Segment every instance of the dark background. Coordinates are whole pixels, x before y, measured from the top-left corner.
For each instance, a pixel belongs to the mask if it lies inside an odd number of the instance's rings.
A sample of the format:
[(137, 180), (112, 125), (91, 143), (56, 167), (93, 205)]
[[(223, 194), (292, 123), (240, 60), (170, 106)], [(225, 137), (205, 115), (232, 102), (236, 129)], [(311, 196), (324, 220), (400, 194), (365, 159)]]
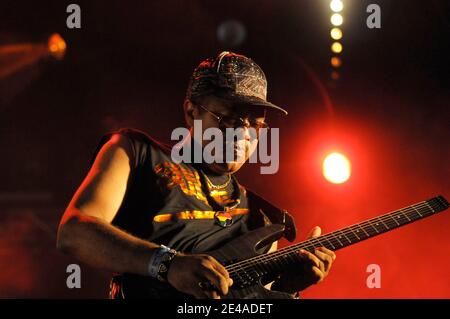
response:
[[(448, 1), (344, 1), (343, 47), (340, 79), (330, 80), (330, 1), (75, 1), (81, 8), (81, 29), (67, 29), (66, 24), (68, 1), (20, 1), (2, 0), (0, 4), (0, 47), (16, 43), (45, 43), (50, 33), (59, 32), (67, 43), (67, 53), (63, 61), (44, 59), (0, 80), (0, 297), (105, 297), (109, 274), (82, 265), (82, 288), (71, 290), (65, 286), (66, 266), (77, 261), (62, 255), (54, 248), (57, 223), (65, 207), (87, 171), (89, 161), (99, 139), (105, 132), (121, 127), (136, 127), (167, 143), (172, 129), (183, 125), (182, 105), (188, 80), (193, 68), (203, 59), (228, 48), (251, 57), (264, 69), (269, 82), (268, 99), (290, 111), (288, 118), (270, 117), (271, 127), (280, 127), (280, 171), (274, 175), (258, 175), (258, 166), (252, 165), (239, 172), (240, 181), (291, 212), (297, 219), (300, 241), (313, 226), (320, 224), (325, 232), (441, 194), (450, 197), (449, 169), (450, 107), (449, 75), (450, 6)], [(449, 215), (443, 214), (340, 252), (332, 274), (324, 283), (305, 292), (305, 298), (450, 298)], [(330, 150), (339, 150), (350, 158), (354, 170), (348, 183), (337, 185), (326, 182), (321, 175), (321, 160)], [(228, 19), (239, 20), (248, 32), (242, 45), (230, 48), (217, 38), (217, 27)], [(369, 290), (366, 285), (366, 267), (374, 262), (382, 268), (382, 288)], [(381, 6), (382, 29), (368, 29), (366, 8), (371, 2)]]

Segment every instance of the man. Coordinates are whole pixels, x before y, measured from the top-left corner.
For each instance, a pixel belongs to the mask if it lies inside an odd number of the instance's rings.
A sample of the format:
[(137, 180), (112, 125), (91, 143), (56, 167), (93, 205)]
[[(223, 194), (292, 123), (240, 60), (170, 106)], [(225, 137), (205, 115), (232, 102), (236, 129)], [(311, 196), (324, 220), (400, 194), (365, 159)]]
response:
[[(137, 130), (123, 129), (102, 139), (89, 172), (67, 207), (60, 224), (57, 243), (58, 248), (95, 267), (111, 271), (117, 274), (111, 282), (111, 298), (136, 297), (170, 298), (158, 284), (169, 284), (178, 292), (200, 298), (219, 298), (226, 295), (234, 283), (227, 270), (216, 259), (204, 253), (213, 250), (249, 231), (274, 220), (285, 220), (290, 215), (277, 215), (273, 212), (267, 216), (258, 213), (258, 203), (266, 202), (255, 195), (256, 201), (250, 202), (251, 193), (238, 183), (233, 174), (238, 171), (255, 149), (259, 131), (267, 127), (265, 120), (266, 111), (288, 112), (266, 100), (267, 79), (259, 66), (247, 57), (224, 51), (216, 57), (201, 62), (192, 75), (184, 105), (184, 114), (192, 136), (196, 136), (194, 121), (201, 120), (202, 133), (211, 127), (224, 131), (228, 128), (239, 128), (244, 133), (232, 141), (233, 158), (229, 161), (206, 163), (175, 163), (170, 150)], [(319, 248), (313, 253), (305, 251), (299, 253), (300, 266), (283, 273), (266, 286), (274, 290), (287, 292), (293, 295), (326, 277), (336, 254), (325, 248)], [(184, 141), (192, 150), (197, 142), (189, 137)], [(317, 226), (311, 233), (313, 237), (321, 235)], [(212, 141), (201, 141), (202, 150)], [(224, 145), (231, 145), (227, 139)], [(275, 244), (269, 249), (276, 250)]]

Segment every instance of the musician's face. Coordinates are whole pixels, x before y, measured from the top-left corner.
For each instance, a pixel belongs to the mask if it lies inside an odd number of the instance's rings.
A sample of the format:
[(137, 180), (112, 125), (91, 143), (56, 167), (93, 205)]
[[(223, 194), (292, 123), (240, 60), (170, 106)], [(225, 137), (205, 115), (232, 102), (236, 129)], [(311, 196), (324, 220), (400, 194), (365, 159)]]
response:
[[(242, 105), (236, 105), (226, 100), (213, 96), (207, 96), (195, 102), (189, 101), (185, 103), (186, 118), (189, 125), (193, 126), (193, 120), (202, 120), (202, 137), (204, 131), (209, 128), (218, 128), (222, 130), (223, 134), (223, 146), (222, 153), (224, 161), (221, 163), (204, 164), (213, 171), (220, 174), (229, 173), (234, 173), (239, 170), (255, 150), (258, 142), (256, 131), (252, 128), (244, 127), (239, 119), (240, 118), (248, 125), (251, 123), (264, 123), (265, 117), (265, 111), (254, 107), (253, 108)], [(225, 127), (233, 127), (233, 126), (242, 128), (242, 132), (239, 137), (231, 140), (226, 138), (225, 133)], [(226, 161), (225, 149), (234, 149), (233, 161)], [(213, 141), (202, 139), (202, 146), (204, 148)], [(235, 125), (223, 125), (233, 123), (236, 118)], [(195, 134), (195, 128), (193, 128), (193, 134)], [(253, 134), (249, 131), (253, 129)], [(219, 121), (218, 117), (222, 118)], [(192, 119), (191, 123), (189, 117)]]

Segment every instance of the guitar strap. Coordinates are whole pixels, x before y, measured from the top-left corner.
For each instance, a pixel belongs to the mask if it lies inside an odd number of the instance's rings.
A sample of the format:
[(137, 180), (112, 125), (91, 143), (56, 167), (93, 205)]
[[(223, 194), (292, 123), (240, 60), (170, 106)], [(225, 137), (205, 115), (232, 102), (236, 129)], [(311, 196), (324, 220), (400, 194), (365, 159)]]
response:
[(285, 237), (288, 241), (293, 242), (296, 237), (296, 227), (295, 222), (292, 216), (285, 210), (279, 208), (274, 205), (252, 191), (246, 188), (246, 192), (250, 208), (254, 214), (250, 218), (250, 224), (254, 227), (252, 228), (262, 227), (268, 224), (283, 224), (285, 227), (283, 237)]

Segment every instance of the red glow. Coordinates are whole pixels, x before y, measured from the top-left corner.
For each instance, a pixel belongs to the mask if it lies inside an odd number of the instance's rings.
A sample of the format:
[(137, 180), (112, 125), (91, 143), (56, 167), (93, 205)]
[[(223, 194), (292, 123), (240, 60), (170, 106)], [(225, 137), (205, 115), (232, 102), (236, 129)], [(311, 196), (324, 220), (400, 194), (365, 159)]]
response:
[[(448, 185), (432, 163), (435, 159), (419, 145), (405, 157), (402, 136), (386, 130), (377, 123), (350, 117), (331, 123), (323, 118), (305, 119), (302, 126), (289, 133), (299, 137), (295, 146), (296, 152), (289, 154), (294, 159), (280, 167), (284, 187), (276, 197), (295, 217), (299, 231), (297, 241), (305, 240), (308, 232), (317, 224), (326, 233), (342, 228), (440, 194), (448, 197)], [(449, 211), (404, 227), (338, 251), (337, 258), (329, 277), (322, 283), (304, 291), (302, 298), (448, 298), (448, 276), (445, 269), (450, 268), (450, 258), (446, 256), (438, 260), (443, 265), (437, 268), (429, 265), (429, 258), (421, 257), (419, 251), (428, 256), (438, 256), (449, 239), (449, 233), (444, 230), (450, 226)], [(352, 168), (351, 179), (337, 187), (325, 179), (321, 169), (325, 156), (336, 149), (351, 160)], [(365, 284), (369, 274), (366, 267), (371, 264), (379, 265), (381, 270), (381, 289), (371, 289)]]

